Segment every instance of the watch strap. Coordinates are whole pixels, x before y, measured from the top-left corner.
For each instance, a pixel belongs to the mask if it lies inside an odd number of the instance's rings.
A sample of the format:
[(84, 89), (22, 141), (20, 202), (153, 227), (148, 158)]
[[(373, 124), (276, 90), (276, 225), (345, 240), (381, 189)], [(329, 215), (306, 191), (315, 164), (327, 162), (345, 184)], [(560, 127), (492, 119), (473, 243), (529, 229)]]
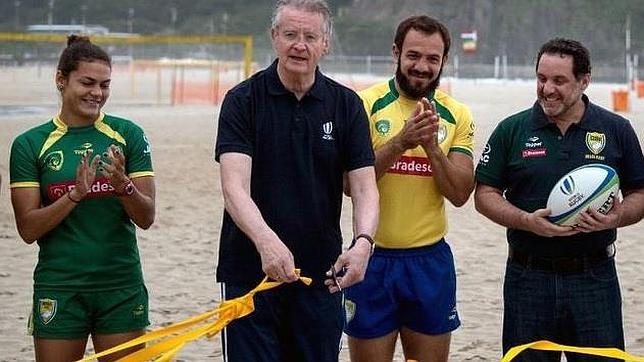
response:
[(361, 238), (367, 240), (370, 244), (370, 254), (371, 256), (374, 252), (375, 248), (375, 241), (370, 235), (363, 233), (358, 235), (354, 237), (353, 245), (355, 245), (356, 240)]
[(130, 181), (132, 180), (128, 181), (122, 189), (121, 191), (115, 191), (115, 194), (118, 196), (131, 196), (134, 192), (134, 185), (132, 181)]

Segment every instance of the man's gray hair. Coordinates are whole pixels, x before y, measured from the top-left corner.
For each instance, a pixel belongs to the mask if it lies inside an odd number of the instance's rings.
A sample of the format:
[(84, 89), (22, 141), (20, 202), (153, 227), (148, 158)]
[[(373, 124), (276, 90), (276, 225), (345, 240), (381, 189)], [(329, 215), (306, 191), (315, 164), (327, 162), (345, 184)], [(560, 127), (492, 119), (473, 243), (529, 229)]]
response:
[(287, 7), (290, 7), (312, 13), (320, 14), (323, 18), (322, 31), (326, 36), (330, 37), (332, 32), (332, 22), (330, 8), (325, 0), (278, 0), (275, 5), (271, 21), (271, 30), (275, 30), (279, 24), (281, 16), (282, 10)]

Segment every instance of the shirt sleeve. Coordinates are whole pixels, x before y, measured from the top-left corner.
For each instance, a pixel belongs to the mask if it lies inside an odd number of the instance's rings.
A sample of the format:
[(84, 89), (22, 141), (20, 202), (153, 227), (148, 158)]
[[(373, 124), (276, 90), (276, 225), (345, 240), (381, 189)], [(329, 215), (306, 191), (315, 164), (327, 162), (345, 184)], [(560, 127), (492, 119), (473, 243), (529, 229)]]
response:
[(11, 148), (10, 157), (10, 188), (31, 187), (39, 188), (40, 184), (40, 178), (38, 170), (38, 157), (31, 146), (27, 137), (19, 136), (14, 141)]
[(345, 170), (348, 171), (368, 166), (374, 166), (375, 158), (371, 142), (369, 121), (368, 120), (364, 104), (356, 94), (353, 94), (350, 100), (352, 115), (349, 124), (350, 135), (347, 139), (349, 143), (347, 148), (349, 152), (345, 157)]
[(243, 153), (253, 157), (253, 142), (252, 113), (249, 100), (242, 96), (239, 92), (229, 92), (225, 97), (219, 112), (217, 137), (215, 147), (215, 159), (218, 163), (221, 155), (230, 152)]
[(475, 176), (477, 182), (491, 186), (502, 190), (506, 188), (506, 184), (504, 176), (504, 172), (507, 164), (508, 154), (508, 150), (506, 146), (507, 142), (504, 138), (503, 124), (499, 124), (493, 132), (483, 150), (477, 166)]
[(458, 152), (463, 153), (473, 158), (474, 146), (474, 140), (475, 126), (471, 112), (467, 107), (463, 106), (460, 116), (457, 121), (456, 129), (456, 133), (453, 144), (451, 146), (449, 152)]
[(128, 134), (129, 136), (127, 141), (128, 151), (126, 165), (128, 176), (132, 178), (154, 175), (151, 157), (151, 146), (149, 141), (142, 128), (133, 124), (131, 130)]
[(623, 144), (622, 148), (623, 156), (623, 160), (620, 175), (620, 185), (621, 189), (626, 191), (644, 188), (644, 158), (641, 146), (636, 134), (630, 123), (627, 122), (623, 128), (622, 136)]

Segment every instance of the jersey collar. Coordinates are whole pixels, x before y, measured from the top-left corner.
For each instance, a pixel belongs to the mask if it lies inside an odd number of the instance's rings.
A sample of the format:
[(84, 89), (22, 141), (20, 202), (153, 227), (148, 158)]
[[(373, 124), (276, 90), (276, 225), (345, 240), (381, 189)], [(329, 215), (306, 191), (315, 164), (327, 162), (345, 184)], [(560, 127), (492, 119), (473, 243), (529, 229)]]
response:
[[(601, 122), (594, 114), (596, 112), (595, 105), (590, 102), (588, 96), (583, 93), (582, 100), (586, 106), (581, 121), (576, 125), (580, 128), (587, 130), (595, 130)], [(538, 101), (536, 101), (533, 106), (532, 111), (533, 115), (532, 120), (532, 129), (535, 130), (546, 127), (551, 123), (547, 117)]]
[[(292, 94), (292, 92), (285, 88), (279, 77), (277, 70), (277, 66), (278, 60), (276, 59), (269, 67), (267, 70), (268, 75), (267, 80), (268, 90), (269, 94), (277, 96), (281, 95)], [(324, 100), (324, 90), (321, 81), (323, 77), (318, 67), (316, 67), (314, 83), (310, 90), (306, 93), (305, 97), (310, 96), (319, 100)]]
[[(407, 97), (399, 93), (396, 86), (396, 81), (395, 77), (392, 77), (389, 81), (389, 88), (391, 93), (395, 98), (399, 98), (408, 99), (415, 102), (416, 100)], [(429, 100), (431, 101), (434, 99), (435, 93), (435, 89), (427, 93), (425, 97)]]

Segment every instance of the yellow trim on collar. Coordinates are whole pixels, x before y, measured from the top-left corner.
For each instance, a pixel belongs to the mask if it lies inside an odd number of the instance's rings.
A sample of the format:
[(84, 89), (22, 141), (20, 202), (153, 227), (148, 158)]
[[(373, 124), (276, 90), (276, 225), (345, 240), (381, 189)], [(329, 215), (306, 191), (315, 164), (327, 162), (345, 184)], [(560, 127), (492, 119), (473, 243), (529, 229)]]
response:
[(126, 145), (126, 141), (122, 135), (110, 127), (110, 126), (103, 122), (104, 116), (105, 116), (103, 112), (101, 112), (99, 118), (95, 121), (94, 126), (98, 131), (104, 134), (110, 138), (115, 140), (121, 144)]
[(51, 132), (42, 147), (39, 154), (39, 158), (43, 156), (43, 154), (61, 138), (66, 134), (68, 128), (66, 124), (60, 120), (59, 116), (54, 117), (52, 121), (56, 127), (54, 131)]

